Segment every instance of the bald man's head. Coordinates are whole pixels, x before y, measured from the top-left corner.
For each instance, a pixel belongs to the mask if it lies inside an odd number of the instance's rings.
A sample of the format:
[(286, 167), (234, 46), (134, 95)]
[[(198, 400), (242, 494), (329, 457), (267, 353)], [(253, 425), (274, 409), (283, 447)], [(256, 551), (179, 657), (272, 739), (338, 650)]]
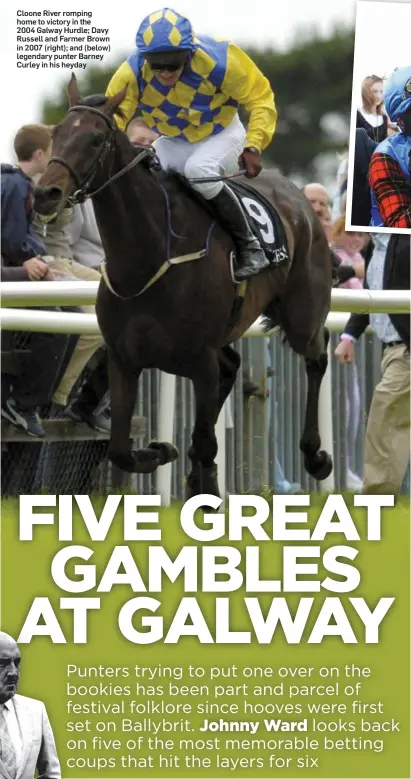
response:
[(325, 187), (318, 183), (310, 183), (305, 186), (303, 190), (304, 194), (310, 202), (315, 212), (318, 214), (322, 213), (329, 205), (329, 198), (328, 193)]
[(11, 636), (4, 632), (0, 632), (0, 703), (4, 703), (14, 696), (17, 690), (20, 672), (20, 652), (17, 643)]

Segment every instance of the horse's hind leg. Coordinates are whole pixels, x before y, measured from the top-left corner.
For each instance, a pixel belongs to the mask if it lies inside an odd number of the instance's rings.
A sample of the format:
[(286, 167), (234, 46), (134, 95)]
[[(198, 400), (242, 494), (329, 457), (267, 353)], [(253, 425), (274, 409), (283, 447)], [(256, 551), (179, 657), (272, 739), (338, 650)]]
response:
[[(217, 355), (218, 366), (217, 385), (217, 403), (215, 403), (215, 397), (209, 398), (210, 407), (209, 411), (203, 397), (207, 384), (202, 385), (201, 379), (193, 380), (197, 408), (196, 425), (193, 432), (193, 443), (188, 452), (191, 463), (191, 472), (187, 479), (186, 500), (194, 495), (205, 493), (219, 496), (217, 472), (217, 467), (214, 462), (217, 451), (217, 441), (215, 437), (215, 426), (220, 412), (233, 387), (237, 373), (241, 363), (241, 357), (232, 346), (222, 346)], [(210, 426), (208, 422), (202, 427), (205, 418), (214, 405), (214, 415)], [(212, 359), (207, 370), (212, 366), (213, 375), (215, 373), (215, 363)], [(211, 440), (207, 439), (211, 429)]]
[(141, 369), (132, 369), (124, 364), (113, 352), (109, 350), (108, 357), (110, 397), (111, 403), (111, 433), (108, 454), (110, 460), (123, 471), (138, 473), (152, 473), (161, 465), (176, 459), (179, 452), (170, 444), (155, 442), (150, 443), (147, 449), (131, 450), (130, 430), (132, 416), (136, 398), (137, 384)]
[(192, 467), (191, 472), (187, 478), (186, 499), (198, 494), (210, 494), (219, 496), (217, 467), (214, 461), (217, 453), (217, 441), (215, 433), (215, 426), (219, 411), (232, 386), (233, 381), (229, 389), (227, 383), (220, 392), (220, 375), (219, 352), (211, 348), (202, 353), (201, 359), (191, 366), (189, 375), (193, 383), (196, 405), (195, 423), (192, 435), (192, 444), (188, 453)]
[(220, 375), (219, 379), (218, 402), (218, 408), (216, 421), (225, 401), (229, 395), (233, 387), (237, 373), (241, 364), (241, 358), (238, 352), (232, 347), (228, 345), (223, 347), (219, 350), (218, 357)]
[(318, 222), (313, 220), (307, 215), (306, 228), (300, 236), (287, 282), (284, 296), (279, 307), (279, 318), (289, 344), (294, 351), (304, 357), (308, 383), (304, 429), (300, 441), (300, 448), (304, 455), (304, 465), (308, 473), (319, 481), (328, 477), (332, 470), (332, 460), (328, 453), (320, 449), (321, 443), (319, 432), (319, 395), (322, 380), (327, 368), (328, 359), (327, 348), (329, 337), (328, 331), (324, 326), (330, 305), (332, 280), (329, 248), (323, 230)]
[(329, 337), (329, 331), (323, 327), (308, 350), (309, 356), (305, 356), (306, 375), (308, 381), (304, 429), (300, 441), (300, 448), (304, 455), (304, 465), (307, 472), (318, 480), (326, 479), (331, 473), (333, 466), (331, 456), (325, 451), (320, 449), (321, 441), (319, 431), (319, 398), (321, 383), (327, 368), (328, 361), (327, 348)]

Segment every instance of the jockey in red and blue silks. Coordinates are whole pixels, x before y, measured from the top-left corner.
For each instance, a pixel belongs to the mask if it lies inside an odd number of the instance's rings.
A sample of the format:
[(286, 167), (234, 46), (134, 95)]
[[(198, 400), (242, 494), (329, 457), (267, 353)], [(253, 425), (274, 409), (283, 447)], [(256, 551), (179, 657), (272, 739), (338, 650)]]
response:
[[(249, 177), (257, 176), (262, 168), (261, 153), (270, 143), (275, 129), (277, 114), (270, 84), (250, 58), (236, 44), (207, 36), (195, 37), (190, 21), (171, 9), (165, 8), (146, 17), (139, 27), (136, 38), (136, 49), (119, 68), (109, 83), (107, 95), (112, 96), (127, 86), (127, 93), (121, 105), (124, 119), (116, 119), (120, 128), (125, 129), (138, 107), (145, 122), (159, 136), (153, 145), (164, 169), (173, 169), (192, 179), (215, 177), (237, 172), (241, 166)], [(223, 223), (239, 245), (245, 277), (257, 272), (268, 263), (244, 216), (241, 206), (229, 188), (221, 181), (210, 181), (193, 185), (206, 199), (212, 202)], [(250, 114), (246, 133), (238, 114), (240, 105)]]
[(369, 179), (371, 191), (371, 225), (375, 227), (411, 228), (411, 66), (395, 70), (384, 86), (384, 102), (390, 120), (398, 125), (400, 132), (386, 139), (377, 146), (371, 159), (369, 173)]

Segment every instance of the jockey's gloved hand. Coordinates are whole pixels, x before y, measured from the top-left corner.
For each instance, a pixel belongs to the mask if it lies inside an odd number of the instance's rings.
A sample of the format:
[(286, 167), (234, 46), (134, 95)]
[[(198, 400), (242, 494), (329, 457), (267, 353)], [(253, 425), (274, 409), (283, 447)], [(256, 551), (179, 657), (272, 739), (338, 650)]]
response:
[(262, 163), (261, 154), (258, 149), (251, 147), (246, 147), (239, 158), (239, 166), (241, 170), (245, 169), (245, 176), (248, 178), (253, 178), (259, 175), (262, 169)]

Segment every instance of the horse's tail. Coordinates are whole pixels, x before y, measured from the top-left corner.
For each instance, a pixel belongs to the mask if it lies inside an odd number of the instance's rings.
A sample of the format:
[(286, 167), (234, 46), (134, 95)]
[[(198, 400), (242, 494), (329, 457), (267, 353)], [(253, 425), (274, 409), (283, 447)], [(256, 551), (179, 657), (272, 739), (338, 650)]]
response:
[(287, 339), (285, 334), (281, 316), (281, 307), (278, 299), (273, 299), (267, 306), (262, 315), (262, 325), (264, 333), (268, 333), (276, 328), (280, 330), (282, 337), (282, 342), (286, 343)]
[(272, 299), (262, 314), (262, 324), (264, 332), (266, 333), (270, 331), (279, 325), (279, 318), (278, 301)]

